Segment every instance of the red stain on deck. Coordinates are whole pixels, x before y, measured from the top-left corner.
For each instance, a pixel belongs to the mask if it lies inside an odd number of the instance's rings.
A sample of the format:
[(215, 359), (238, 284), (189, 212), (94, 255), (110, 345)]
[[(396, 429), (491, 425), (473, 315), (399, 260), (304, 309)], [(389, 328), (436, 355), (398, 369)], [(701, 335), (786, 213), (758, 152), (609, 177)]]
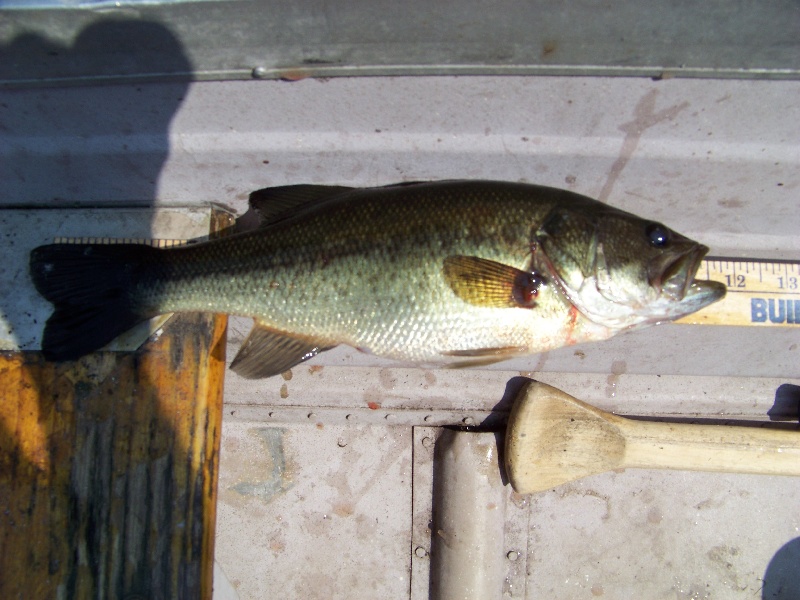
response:
[(381, 404), (376, 402), (371, 401), (367, 403), (369, 409), (374, 410), (378, 410), (381, 406)]

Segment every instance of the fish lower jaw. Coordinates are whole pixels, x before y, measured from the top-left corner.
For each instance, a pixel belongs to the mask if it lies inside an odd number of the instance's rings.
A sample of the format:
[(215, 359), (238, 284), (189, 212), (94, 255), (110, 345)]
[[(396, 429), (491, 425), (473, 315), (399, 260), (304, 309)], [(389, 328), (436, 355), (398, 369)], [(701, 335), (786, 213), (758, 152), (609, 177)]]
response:
[(565, 295), (585, 318), (600, 326), (616, 331), (641, 328), (675, 320), (699, 310), (724, 296), (724, 285), (716, 282), (694, 281), (687, 287), (687, 293), (679, 298), (666, 291), (654, 297), (649, 297), (638, 303), (627, 303), (615, 301), (603, 296), (594, 284), (594, 280), (587, 280), (579, 292), (571, 293), (565, 291)]
[(602, 302), (593, 304), (575, 303), (575, 307), (587, 320), (599, 327), (615, 332), (649, 326), (676, 319), (694, 310), (688, 310), (673, 300), (666, 298), (662, 298), (639, 306), (627, 305), (606, 300)]
[(666, 296), (635, 311), (625, 323), (617, 323), (616, 328), (632, 330), (670, 322), (681, 318), (692, 313), (696, 312), (711, 302), (695, 302), (685, 299), (679, 302)]
[(622, 330), (636, 325), (642, 320), (641, 307), (635, 307), (622, 303), (610, 300), (601, 294), (598, 289), (594, 278), (587, 278), (579, 291), (571, 291), (562, 286), (562, 291), (567, 299), (584, 318), (597, 326), (614, 331)]

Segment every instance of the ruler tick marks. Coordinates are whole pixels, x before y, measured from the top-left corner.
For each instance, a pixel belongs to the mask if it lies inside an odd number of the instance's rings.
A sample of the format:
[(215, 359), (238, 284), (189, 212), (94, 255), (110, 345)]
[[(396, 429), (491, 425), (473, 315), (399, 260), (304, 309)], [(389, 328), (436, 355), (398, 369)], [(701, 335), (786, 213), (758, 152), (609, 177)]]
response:
[(720, 257), (709, 257), (704, 260), (705, 266), (698, 269), (698, 277), (716, 281), (725, 284), (728, 293), (724, 299), (678, 321), (679, 323), (728, 325), (739, 326), (800, 327), (800, 265), (800, 261), (747, 259)]

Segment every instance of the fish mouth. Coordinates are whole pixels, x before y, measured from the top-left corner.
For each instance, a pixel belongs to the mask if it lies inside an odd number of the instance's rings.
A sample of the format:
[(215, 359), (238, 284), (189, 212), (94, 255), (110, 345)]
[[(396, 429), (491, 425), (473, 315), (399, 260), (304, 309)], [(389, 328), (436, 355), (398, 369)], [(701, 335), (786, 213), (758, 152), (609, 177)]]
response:
[[(648, 278), (650, 283), (662, 297), (665, 296), (674, 301), (682, 301), (690, 291), (693, 285), (701, 283), (694, 279), (703, 257), (710, 251), (708, 247), (698, 244), (693, 244), (693, 247), (682, 252), (672, 252), (666, 253), (651, 262), (648, 266)], [(695, 290), (692, 295), (699, 293)], [(714, 282), (701, 282), (705, 283), (716, 283)], [(710, 287), (716, 289), (716, 285)]]
[(685, 295), (681, 301), (681, 306), (685, 308), (687, 314), (698, 310), (721, 299), (725, 296), (727, 289), (723, 283), (709, 280), (694, 280), (690, 284), (686, 291)]

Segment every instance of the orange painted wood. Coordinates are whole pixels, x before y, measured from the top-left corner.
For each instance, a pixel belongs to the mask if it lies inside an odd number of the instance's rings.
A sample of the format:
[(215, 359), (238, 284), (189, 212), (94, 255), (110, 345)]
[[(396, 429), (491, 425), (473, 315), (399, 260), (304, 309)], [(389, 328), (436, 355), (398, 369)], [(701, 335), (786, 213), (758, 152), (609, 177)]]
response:
[(148, 598), (211, 598), (219, 447), (221, 427), (226, 317), (205, 314), (175, 315), (158, 338), (147, 343), (136, 353), (99, 352), (70, 363), (46, 363), (39, 353), (0, 353), (0, 598)]

